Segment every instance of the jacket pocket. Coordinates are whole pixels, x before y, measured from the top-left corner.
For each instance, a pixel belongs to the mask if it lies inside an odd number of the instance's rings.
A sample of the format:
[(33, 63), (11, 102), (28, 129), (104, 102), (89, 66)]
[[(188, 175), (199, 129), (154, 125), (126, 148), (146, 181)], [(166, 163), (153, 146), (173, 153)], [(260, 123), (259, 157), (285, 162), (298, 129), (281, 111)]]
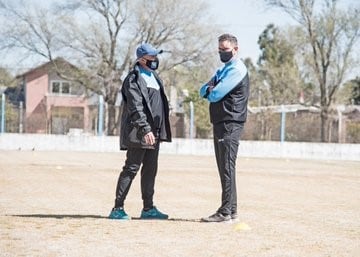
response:
[(139, 132), (137, 128), (133, 126), (129, 126), (128, 129), (129, 129), (128, 133), (125, 133), (128, 135), (128, 139), (130, 143), (135, 143), (139, 144), (141, 141), (141, 137)]
[(145, 139), (142, 132), (137, 128), (131, 126), (131, 128), (128, 134), (128, 138), (127, 139), (129, 143), (129, 146), (135, 147), (148, 148), (153, 148), (153, 146), (147, 145), (145, 141)]

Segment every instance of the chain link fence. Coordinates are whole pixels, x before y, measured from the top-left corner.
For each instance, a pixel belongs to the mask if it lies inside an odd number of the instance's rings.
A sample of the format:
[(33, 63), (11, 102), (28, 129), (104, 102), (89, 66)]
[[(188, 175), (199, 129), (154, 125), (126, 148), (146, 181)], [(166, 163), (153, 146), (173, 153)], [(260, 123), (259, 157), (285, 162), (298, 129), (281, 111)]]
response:
[[(321, 121), (319, 112), (303, 111), (298, 111), (296, 112), (286, 113), (284, 128), (285, 141), (292, 142), (320, 142)], [(329, 116), (326, 126), (326, 134), (327, 142), (338, 143), (360, 143), (360, 115), (359, 108), (355, 108), (351, 112), (340, 115), (340, 117), (335, 113)], [(268, 111), (259, 113), (249, 114), (242, 139), (245, 140), (262, 140), (281, 141), (281, 113), (276, 113)]]

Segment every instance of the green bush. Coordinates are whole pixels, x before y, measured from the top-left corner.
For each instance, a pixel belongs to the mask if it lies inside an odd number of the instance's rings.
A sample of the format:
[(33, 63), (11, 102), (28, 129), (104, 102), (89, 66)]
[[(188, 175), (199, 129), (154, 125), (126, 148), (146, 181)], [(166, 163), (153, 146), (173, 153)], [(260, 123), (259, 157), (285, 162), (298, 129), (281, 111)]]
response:
[(360, 143), (360, 122), (352, 122), (347, 124), (347, 138), (346, 142), (349, 143)]

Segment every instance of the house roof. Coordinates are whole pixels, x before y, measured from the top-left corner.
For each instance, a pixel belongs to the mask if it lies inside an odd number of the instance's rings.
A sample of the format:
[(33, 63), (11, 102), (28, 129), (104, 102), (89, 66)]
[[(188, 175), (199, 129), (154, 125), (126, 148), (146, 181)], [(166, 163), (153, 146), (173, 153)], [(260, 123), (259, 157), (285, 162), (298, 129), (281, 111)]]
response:
[(39, 70), (41, 70), (52, 69), (54, 66), (55, 65), (59, 67), (64, 68), (78, 69), (76, 66), (70, 63), (63, 58), (61, 57), (59, 57), (51, 61), (45, 63), (41, 65), (36, 67), (29, 70), (24, 73), (17, 75), (16, 78), (20, 78)]

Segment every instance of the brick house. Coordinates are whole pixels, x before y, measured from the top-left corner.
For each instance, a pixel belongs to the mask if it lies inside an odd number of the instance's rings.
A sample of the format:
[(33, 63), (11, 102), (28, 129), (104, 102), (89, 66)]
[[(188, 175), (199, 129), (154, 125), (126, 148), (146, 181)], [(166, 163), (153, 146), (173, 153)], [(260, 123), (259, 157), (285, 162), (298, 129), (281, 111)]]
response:
[(85, 132), (90, 132), (94, 131), (94, 122), (96, 125), (96, 114), (92, 115), (93, 110), (97, 108), (91, 102), (91, 98), (87, 97), (85, 93), (86, 91), (84, 87), (61, 78), (57, 73), (55, 67), (66, 67), (74, 70), (77, 68), (64, 60), (59, 58), (51, 62), (47, 62), (16, 77), (21, 80), (21, 85), (24, 89), (25, 95), (25, 115), (24, 119), (25, 123), (24, 130), (25, 133), (36, 133), (67, 134), (71, 128), (81, 129)]

